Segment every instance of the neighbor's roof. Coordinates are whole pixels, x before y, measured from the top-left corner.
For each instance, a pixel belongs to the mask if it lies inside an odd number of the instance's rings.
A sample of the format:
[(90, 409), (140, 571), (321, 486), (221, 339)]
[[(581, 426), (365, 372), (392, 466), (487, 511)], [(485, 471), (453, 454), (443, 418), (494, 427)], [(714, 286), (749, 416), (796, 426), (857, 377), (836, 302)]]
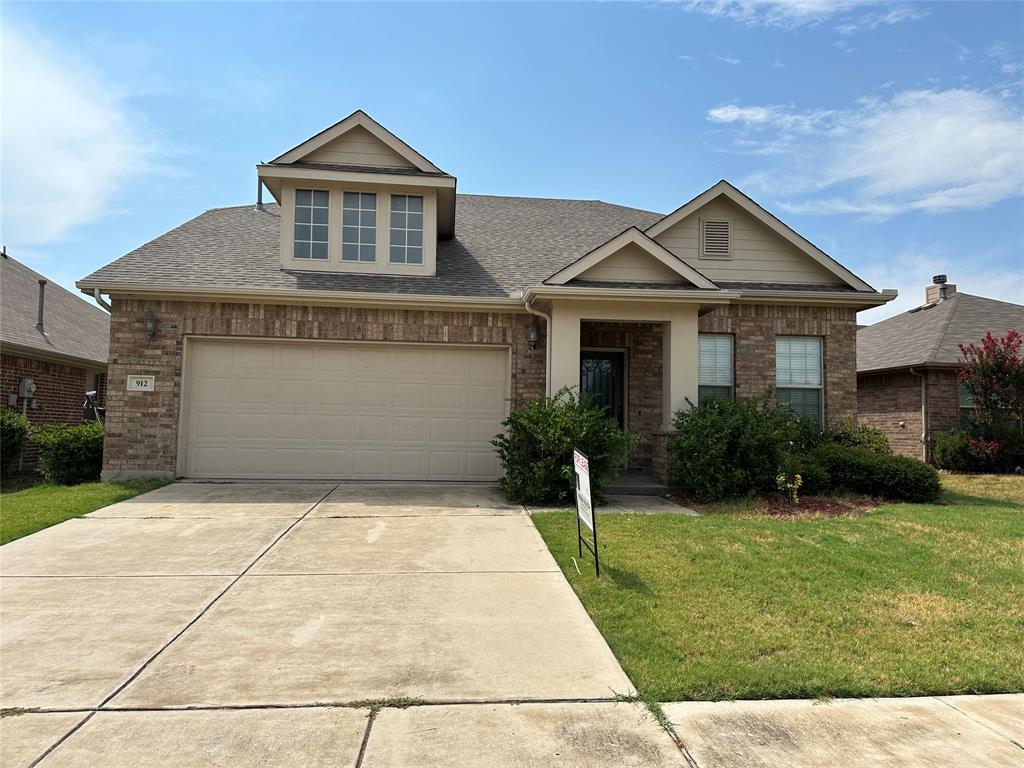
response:
[(498, 298), (542, 282), (545, 278), (629, 227), (648, 227), (662, 215), (594, 200), (564, 200), (473, 195), (457, 195), (458, 214), (454, 239), (438, 241), (436, 276), (426, 277), (282, 270), (280, 263), (279, 205), (267, 205), (261, 212), (252, 205), (209, 210), (82, 279), (83, 284), (144, 284), (148, 286), (284, 289), (294, 289)]
[(962, 293), (955, 293), (946, 300), (920, 307), (857, 330), (857, 369), (859, 373), (913, 367), (957, 365), (960, 361), (959, 343), (978, 342), (990, 331), (993, 335), (1004, 335), (1009, 329), (1024, 330), (1024, 306)]
[(8, 256), (0, 257), (0, 343), (4, 348), (19, 347), (44, 356), (75, 359), (106, 366), (108, 357), (109, 327), (109, 314), (49, 280), (45, 289), (43, 332), (36, 328), (38, 308), (38, 280), (47, 278)]

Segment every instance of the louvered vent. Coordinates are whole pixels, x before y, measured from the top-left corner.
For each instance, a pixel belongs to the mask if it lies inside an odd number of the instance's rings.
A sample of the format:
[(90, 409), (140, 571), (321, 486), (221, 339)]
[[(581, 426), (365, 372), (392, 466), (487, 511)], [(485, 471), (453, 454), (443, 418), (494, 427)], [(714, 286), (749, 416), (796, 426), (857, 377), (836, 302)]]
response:
[(710, 258), (729, 258), (731, 254), (731, 222), (724, 220), (703, 220), (703, 229), (702, 256)]

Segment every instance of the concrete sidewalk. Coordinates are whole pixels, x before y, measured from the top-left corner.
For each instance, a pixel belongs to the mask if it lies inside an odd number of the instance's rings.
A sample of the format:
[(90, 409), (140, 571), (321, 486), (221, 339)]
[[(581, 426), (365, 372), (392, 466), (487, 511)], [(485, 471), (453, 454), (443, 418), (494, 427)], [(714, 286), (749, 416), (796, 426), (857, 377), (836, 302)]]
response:
[(720, 702), (688, 702), (665, 704), (664, 709), (694, 768), (834, 768), (1007, 768), (1024, 766), (1024, 694), (1007, 695), (932, 697), (895, 699), (843, 699), (826, 702), (799, 700)]

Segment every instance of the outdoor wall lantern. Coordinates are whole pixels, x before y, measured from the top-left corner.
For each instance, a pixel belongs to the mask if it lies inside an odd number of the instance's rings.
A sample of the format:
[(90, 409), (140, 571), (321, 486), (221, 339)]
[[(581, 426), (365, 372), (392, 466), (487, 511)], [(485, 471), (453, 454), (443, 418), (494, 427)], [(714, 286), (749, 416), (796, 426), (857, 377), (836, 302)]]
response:
[(536, 349), (539, 337), (539, 331), (536, 324), (531, 324), (527, 330), (527, 340), (529, 348), (531, 352)]
[(148, 339), (151, 343), (155, 340), (156, 332), (156, 318), (152, 311), (146, 313), (144, 320), (144, 328)]

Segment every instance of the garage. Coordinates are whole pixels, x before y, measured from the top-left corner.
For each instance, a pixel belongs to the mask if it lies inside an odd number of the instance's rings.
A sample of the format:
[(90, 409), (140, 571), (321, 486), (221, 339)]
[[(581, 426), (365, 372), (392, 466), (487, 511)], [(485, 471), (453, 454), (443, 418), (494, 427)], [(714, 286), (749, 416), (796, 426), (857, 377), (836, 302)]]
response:
[(490, 443), (506, 414), (509, 394), (509, 351), (506, 347), (348, 342), (292, 342), (276, 340), (188, 339), (186, 344), (179, 474), (195, 478), (440, 480), (485, 481), (498, 477), (498, 462)]

